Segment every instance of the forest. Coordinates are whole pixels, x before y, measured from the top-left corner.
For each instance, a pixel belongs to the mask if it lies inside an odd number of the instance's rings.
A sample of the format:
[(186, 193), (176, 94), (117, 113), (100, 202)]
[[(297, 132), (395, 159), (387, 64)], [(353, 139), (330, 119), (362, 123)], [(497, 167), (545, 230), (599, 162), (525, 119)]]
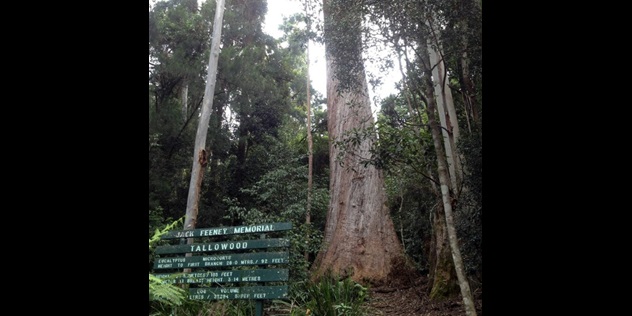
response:
[[(305, 10), (286, 18), (278, 27), (284, 35), (277, 39), (262, 30), (270, 0), (149, 0), (149, 207), (148, 218), (149, 258), (149, 315), (255, 315), (263, 311), (263, 315), (468, 315), (482, 315), (482, 3), (478, 0), (297, 0)], [(157, 251), (175, 243), (165, 238), (172, 232), (205, 228), (246, 227), (272, 223), (292, 223), (283, 235), (287, 240), (287, 298), (259, 301), (244, 299), (197, 300), (187, 293), (187, 285), (166, 282), (156, 264), (165, 255)], [(308, 41), (324, 44), (327, 75), (326, 94), (315, 90), (310, 79)], [(380, 69), (396, 71), (401, 77), (395, 93), (382, 98), (369, 98), (369, 92), (386, 79), (366, 70), (369, 60)], [(367, 54), (378, 47), (392, 52), (384, 56)], [(180, 243), (194, 243), (193, 238), (180, 238)]]

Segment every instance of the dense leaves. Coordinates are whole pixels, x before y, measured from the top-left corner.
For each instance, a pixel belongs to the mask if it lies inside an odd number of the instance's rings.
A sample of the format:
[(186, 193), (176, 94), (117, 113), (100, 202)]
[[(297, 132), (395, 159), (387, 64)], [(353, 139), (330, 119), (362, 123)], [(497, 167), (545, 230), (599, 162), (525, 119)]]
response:
[[(330, 145), (351, 148), (375, 130), (379, 136), (368, 157), (363, 157), (365, 165), (373, 164), (385, 171), (388, 202), (399, 239), (418, 270), (425, 273), (430, 267), (433, 221), (440, 198), (437, 188), (436, 159), (425, 112), (428, 101), (421, 82), (426, 67), (420, 58), (424, 34), (437, 34), (432, 42), (441, 44), (462, 132), (459, 147), (463, 156), (463, 182), (455, 197), (455, 218), (465, 265), (473, 287), (482, 289), (482, 129), (482, 54), (480, 5), (473, 1), (458, 0), (444, 1), (429, 0), (413, 1), (332, 0), (328, 13), (342, 7), (351, 14), (339, 17), (336, 24), (323, 25), (316, 17), (319, 10), (315, 1), (309, 1), (313, 29), (305, 30), (306, 15), (301, 14), (288, 18), (280, 28), (286, 32), (282, 39), (276, 39), (261, 31), (268, 4), (266, 0), (229, 0), (226, 7), (218, 74), (207, 144), (212, 155), (205, 171), (198, 220), (199, 227), (283, 221), (293, 221), (295, 229), (291, 233), (291, 293), (294, 298), (304, 296), (303, 304), (318, 298), (307, 293), (308, 268), (321, 245), (330, 193), (329, 181)], [(155, 3), (149, 10), (148, 167), (149, 237), (154, 234), (184, 215), (189, 182), (195, 130), (203, 95), (215, 0), (163, 0)], [(384, 44), (394, 52), (381, 62), (383, 69), (401, 66), (403, 78), (399, 93), (381, 100), (377, 123), (371, 130), (356, 130), (331, 144), (327, 132), (325, 98), (312, 89), (312, 130), (314, 149), (314, 184), (311, 225), (304, 225), (307, 195), (306, 82), (305, 48), (307, 39), (322, 40), (323, 27), (363, 33), (362, 40), (345, 36), (353, 32), (336, 32), (341, 35), (327, 40), (341, 71), (334, 74), (341, 82), (343, 89), (352, 89), (352, 79), (366, 60), (358, 59), (357, 51)], [(153, 240), (150, 244), (150, 293), (155, 307), (184, 306), (180, 293), (151, 277)], [(185, 86), (188, 92), (186, 109), (181, 95)], [(330, 286), (352, 286), (336, 279)], [(336, 303), (339, 311), (350, 305)], [(252, 308), (243, 303), (234, 308)], [(306, 261), (303, 255), (305, 249), (310, 255)], [(430, 15), (435, 24), (427, 23)]]

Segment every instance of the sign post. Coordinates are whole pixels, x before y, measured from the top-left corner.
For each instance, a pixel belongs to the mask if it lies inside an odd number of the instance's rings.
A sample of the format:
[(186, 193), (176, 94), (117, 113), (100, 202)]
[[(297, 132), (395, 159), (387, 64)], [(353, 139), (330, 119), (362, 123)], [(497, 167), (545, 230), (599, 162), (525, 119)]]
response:
[[(195, 238), (200, 239), (226, 239), (230, 235), (260, 234), (260, 239), (239, 240), (203, 241), (196, 243), (158, 246), (154, 252), (161, 256), (154, 261), (154, 269), (196, 269), (196, 272), (182, 273), (170, 273), (154, 274), (168, 283), (195, 285), (189, 289), (189, 299), (200, 300), (250, 299), (255, 301), (255, 316), (263, 316), (263, 300), (287, 298), (288, 290), (287, 282), (289, 277), (289, 270), (278, 266), (289, 264), (289, 240), (282, 238), (266, 238), (266, 233), (292, 230), (292, 222), (242, 226), (222, 227), (167, 232), (161, 239)], [(266, 251), (273, 248), (276, 251)], [(273, 285), (266, 284), (273, 281)]]

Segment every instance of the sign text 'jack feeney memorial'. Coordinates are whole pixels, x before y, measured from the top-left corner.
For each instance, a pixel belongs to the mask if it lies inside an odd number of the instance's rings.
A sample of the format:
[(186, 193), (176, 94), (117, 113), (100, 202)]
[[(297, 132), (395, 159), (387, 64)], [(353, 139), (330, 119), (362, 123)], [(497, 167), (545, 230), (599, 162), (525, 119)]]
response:
[[(154, 263), (154, 269), (174, 269), (243, 266), (255, 266), (260, 268), (269, 265), (287, 264), (290, 260), (288, 251), (267, 252), (263, 251), (255, 252), (242, 252), (251, 249), (284, 248), (289, 247), (289, 241), (281, 238), (259, 239), (158, 246), (155, 253), (160, 255), (193, 253), (188, 257), (171, 257), (157, 258)], [(192, 284), (210, 284), (252, 282), (271, 282), (288, 281), (288, 269), (263, 269), (254, 269), (223, 270), (188, 273), (164, 274), (155, 274), (167, 283)], [(270, 299), (287, 298), (288, 285), (274, 285), (275, 286), (207, 287), (193, 288), (189, 289), (189, 298), (199, 300), (244, 299)], [(241, 234), (262, 233), (289, 230), (293, 227), (291, 222), (242, 226), (208, 228), (180, 231), (172, 231), (162, 236), (162, 239), (195, 238)], [(209, 256), (195, 254), (210, 253), (216, 253)], [(237, 253), (229, 253), (232, 251), (242, 251)]]

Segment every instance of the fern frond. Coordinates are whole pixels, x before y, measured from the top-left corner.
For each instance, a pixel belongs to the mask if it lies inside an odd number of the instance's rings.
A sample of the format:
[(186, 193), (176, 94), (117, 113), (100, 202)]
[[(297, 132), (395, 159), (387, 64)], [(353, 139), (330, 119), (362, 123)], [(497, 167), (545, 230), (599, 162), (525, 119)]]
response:
[(154, 244), (160, 240), (161, 236), (165, 234), (176, 227), (176, 225), (182, 225), (182, 224), (184, 220), (184, 216), (177, 220), (167, 225), (161, 230), (157, 229), (151, 239), (149, 239), (149, 249), (151, 249)]
[(153, 301), (158, 301), (170, 305), (174, 305), (178, 306), (182, 304), (186, 299), (186, 291), (179, 287), (166, 283), (161, 279), (149, 273), (149, 299)]

